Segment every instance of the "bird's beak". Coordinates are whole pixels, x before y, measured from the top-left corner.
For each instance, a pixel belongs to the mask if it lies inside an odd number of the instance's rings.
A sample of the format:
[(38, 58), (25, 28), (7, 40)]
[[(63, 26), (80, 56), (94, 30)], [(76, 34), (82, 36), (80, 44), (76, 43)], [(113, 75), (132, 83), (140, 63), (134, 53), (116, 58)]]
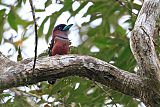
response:
[(63, 29), (63, 31), (68, 31), (71, 27), (73, 24), (69, 24), (71, 25), (66, 25)]

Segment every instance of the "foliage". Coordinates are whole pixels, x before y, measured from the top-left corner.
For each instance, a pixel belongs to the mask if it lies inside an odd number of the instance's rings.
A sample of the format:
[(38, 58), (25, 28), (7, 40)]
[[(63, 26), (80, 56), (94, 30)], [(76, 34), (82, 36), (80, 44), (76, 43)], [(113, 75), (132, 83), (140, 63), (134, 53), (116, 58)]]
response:
[[(44, 4), (44, 8), (37, 8), (35, 3), (35, 10), (36, 14), (45, 12), (48, 7), (52, 4), (63, 6), (59, 11), (53, 12), (45, 17), (42, 22), (38, 22), (39, 26), (38, 33), (39, 39), (45, 39), (48, 44), (49, 42), (49, 38), (51, 34), (56, 22), (60, 15), (67, 11), (70, 13), (70, 17), (68, 18), (68, 22), (73, 18), (75, 18), (89, 3), (92, 4), (83, 15), (81, 18), (85, 18), (89, 16), (90, 20), (81, 24), (77, 23), (82, 20), (74, 21), (74, 24), (79, 33), (80, 37), (79, 42), (81, 43), (71, 52), (84, 55), (90, 55), (111, 63), (116, 66), (120, 68), (128, 71), (133, 72), (136, 65), (135, 61), (131, 52), (129, 45), (129, 39), (126, 35), (130, 32), (128, 29), (132, 29), (137, 15), (132, 12), (133, 9), (139, 11), (141, 6), (133, 2), (133, 0), (75, 0), (76, 1), (70, 0), (47, 0)], [(50, 85), (46, 82), (42, 82), (36, 85), (39, 88), (33, 89), (30, 85), (28, 91), (23, 91), (19, 88), (12, 90), (11, 89), (12, 93), (17, 93), (17, 91), (22, 94), (18, 95), (4, 92), (0, 97), (2, 101), (1, 105), (5, 107), (16, 107), (20, 106), (27, 107), (43, 105), (47, 107), (55, 105), (60, 105), (66, 107), (72, 106), (79, 107), (101, 107), (107, 105), (113, 105), (118, 104), (123, 105), (126, 107), (137, 107), (140, 102), (139, 101), (121, 93), (112, 90), (99, 84), (93, 82), (83, 78), (75, 77), (68, 77), (57, 81), (54, 85)], [(2, 45), (7, 43), (12, 44), (14, 48), (18, 53), (18, 61), (22, 60), (22, 53), (25, 48), (22, 44), (32, 35), (29, 33), (25, 33), (29, 31), (33, 33), (30, 26), (33, 26), (33, 21), (22, 18), (19, 14), (19, 10), (29, 1), (23, 0), (18, 0), (11, 4), (7, 4), (0, 1), (0, 4), (6, 8), (0, 10), (0, 41)], [(21, 26), (21, 30), (24, 30), (19, 40), (14, 40), (13, 34), (8, 38), (3, 34), (11, 29), (18, 34), (19, 26)], [(48, 30), (46, 34), (44, 33), (45, 25), (49, 21)], [(73, 8), (75, 2), (81, 5), (74, 11)], [(123, 25), (119, 23), (123, 19), (124, 21), (124, 24), (127, 24), (127, 30)], [(93, 24), (98, 20), (102, 20), (102, 22), (98, 25)], [(94, 52), (93, 46), (99, 49), (100, 51)], [(128, 19), (124, 19), (123, 18), (125, 16), (129, 16)], [(44, 95), (47, 95), (47, 99), (43, 98)], [(48, 100), (50, 99), (55, 99), (52, 101)], [(34, 102), (30, 101), (34, 99)], [(15, 53), (11, 55), (12, 57)], [(4, 26), (8, 25), (8, 27)]]

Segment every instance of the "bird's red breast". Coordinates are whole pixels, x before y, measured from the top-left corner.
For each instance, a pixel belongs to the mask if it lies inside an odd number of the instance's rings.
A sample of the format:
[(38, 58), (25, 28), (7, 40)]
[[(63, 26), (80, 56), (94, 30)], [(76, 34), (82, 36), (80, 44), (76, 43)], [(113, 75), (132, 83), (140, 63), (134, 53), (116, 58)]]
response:
[(61, 55), (68, 54), (69, 50), (69, 47), (70, 43), (69, 39), (59, 38), (60, 37), (55, 37), (55, 41), (53, 42), (55, 42), (53, 47), (52, 50), (52, 56), (57, 55), (55, 54)]

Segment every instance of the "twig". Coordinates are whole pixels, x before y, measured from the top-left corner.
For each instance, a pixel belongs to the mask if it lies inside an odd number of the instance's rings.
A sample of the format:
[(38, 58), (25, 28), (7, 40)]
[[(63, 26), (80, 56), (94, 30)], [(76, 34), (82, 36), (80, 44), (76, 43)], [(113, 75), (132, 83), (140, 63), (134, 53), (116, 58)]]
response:
[(37, 51), (38, 39), (37, 26), (35, 15), (35, 11), (33, 5), (32, 0), (29, 0), (32, 12), (33, 19), (35, 28), (35, 54), (33, 68), (33, 75), (34, 73), (35, 67), (37, 55)]
[(137, 16), (139, 15), (137, 14), (136, 14), (133, 12), (132, 11), (132, 10), (127, 7), (123, 2), (119, 0), (114, 0), (116, 1), (121, 5), (125, 7), (127, 9), (129, 9), (127, 10)]
[(11, 90), (15, 92), (18, 92), (22, 94), (27, 94), (29, 96), (35, 97), (40, 99), (41, 97), (35, 94), (25, 91), (23, 91), (17, 88), (12, 88)]
[(94, 84), (97, 85), (101, 90), (102, 88), (102, 92), (103, 90), (108, 96), (110, 99), (111, 101), (112, 99), (113, 105), (115, 105), (117, 107), (118, 107), (115, 102), (114, 102), (112, 97), (109, 95), (108, 94), (108, 92), (96, 82), (94, 80)]

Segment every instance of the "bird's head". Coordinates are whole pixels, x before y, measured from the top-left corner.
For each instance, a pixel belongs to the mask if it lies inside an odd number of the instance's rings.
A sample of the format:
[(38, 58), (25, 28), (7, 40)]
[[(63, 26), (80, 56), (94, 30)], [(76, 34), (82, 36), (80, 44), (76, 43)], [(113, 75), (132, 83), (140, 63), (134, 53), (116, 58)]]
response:
[(63, 40), (68, 40), (68, 35), (70, 27), (74, 24), (67, 25), (63, 24), (58, 24), (60, 25), (57, 25), (54, 29), (52, 33), (52, 37), (54, 40), (57, 39), (63, 39), (61, 40), (65, 39)]

